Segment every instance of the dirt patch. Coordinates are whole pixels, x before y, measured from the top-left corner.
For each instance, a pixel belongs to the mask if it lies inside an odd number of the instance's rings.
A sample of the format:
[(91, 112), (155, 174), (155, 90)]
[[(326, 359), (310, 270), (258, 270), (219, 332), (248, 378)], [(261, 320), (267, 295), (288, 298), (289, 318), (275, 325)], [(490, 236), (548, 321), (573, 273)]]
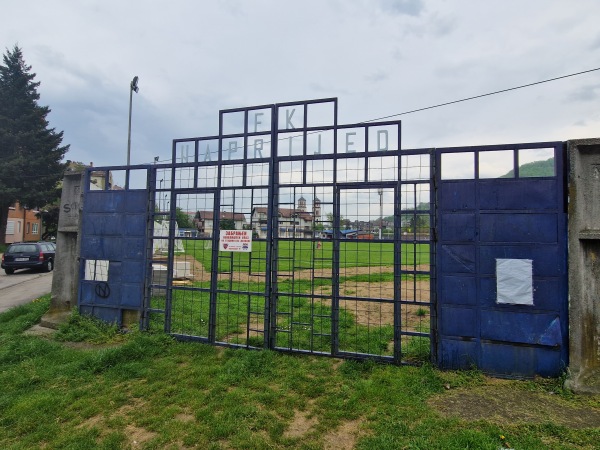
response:
[[(137, 426), (130, 424), (126, 426), (124, 431), (132, 448), (139, 448), (146, 442), (154, 438), (157, 434)], [(88, 419), (76, 426), (77, 429), (98, 427), (102, 429), (101, 436), (105, 436), (110, 431), (110, 427), (106, 423), (106, 418), (102, 415), (96, 415)], [(126, 417), (133, 411), (144, 406), (144, 401), (140, 399), (132, 399), (131, 402), (122, 406), (114, 413), (113, 417), (116, 416)]]
[(129, 441), (133, 448), (137, 448), (141, 446), (146, 442), (156, 437), (156, 433), (131, 425), (127, 425), (125, 429), (125, 433), (127, 436)]
[(325, 450), (350, 450), (354, 448), (356, 441), (361, 434), (361, 429), (362, 419), (356, 419), (356, 420), (344, 423), (324, 436), (324, 446)]
[(241, 324), (239, 325), (241, 329), (239, 332), (230, 334), (225, 336), (221, 341), (236, 344), (241, 344), (246, 345), (251, 338), (258, 338), (262, 340), (264, 337), (264, 323), (261, 321), (256, 323), (252, 323), (250, 329), (248, 329), (247, 324)]
[(500, 381), (496, 380), (480, 387), (465, 389), (450, 390), (429, 400), (428, 404), (447, 417), (457, 417), (467, 421), (486, 420), (502, 425), (510, 425), (518, 423), (542, 423), (551, 422), (571, 428), (593, 428), (600, 427), (600, 408), (578, 407), (568, 403), (557, 395), (546, 392), (535, 392), (523, 390), (514, 381)]
[[(311, 415), (309, 411), (303, 411), (295, 410), (294, 418), (284, 433), (284, 437), (289, 438), (298, 438), (303, 436), (311, 430), (318, 422), (317, 417)], [(309, 401), (309, 405), (313, 405), (314, 401)]]
[(181, 422), (185, 423), (189, 423), (195, 421), (195, 417), (193, 415), (185, 413), (180, 413), (175, 416), (175, 419)]
[(83, 428), (87, 428), (89, 429), (99, 425), (103, 422), (104, 418), (100, 415), (96, 415), (87, 419), (83, 422), (76, 426), (75, 428), (79, 429)]

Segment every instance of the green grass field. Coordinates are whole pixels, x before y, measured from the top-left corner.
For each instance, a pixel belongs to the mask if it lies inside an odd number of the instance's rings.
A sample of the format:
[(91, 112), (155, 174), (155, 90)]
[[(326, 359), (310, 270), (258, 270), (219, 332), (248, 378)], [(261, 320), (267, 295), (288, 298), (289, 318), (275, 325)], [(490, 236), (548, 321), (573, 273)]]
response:
[[(301, 268), (313, 268), (317, 269), (333, 267), (333, 243), (329, 241), (321, 241), (321, 248), (316, 248), (316, 243), (304, 239), (294, 241), (282, 241), (278, 242), (277, 261), (277, 269), (281, 271), (289, 271)], [(358, 267), (393, 266), (394, 262), (394, 245), (390, 243), (385, 243), (365, 241), (345, 241), (340, 243), (340, 268)], [(245, 268), (250, 266), (253, 272), (264, 272), (266, 268), (266, 241), (253, 241), (251, 253), (241, 253), (219, 252), (219, 271), (229, 271), (233, 268)], [(401, 265), (422, 265), (429, 264), (429, 244), (425, 243), (421, 244), (403, 243), (401, 247)], [(185, 253), (195, 258), (203, 265), (206, 270), (210, 270), (212, 253), (209, 241), (193, 240), (183, 240)]]
[[(55, 334), (45, 338), (22, 334), (46, 312), (51, 298), (47, 297), (0, 314), (0, 446), (4, 450), (55, 449), (73, 450), (284, 449), (315, 450), (337, 448), (363, 450), (432, 449), (447, 450), (512, 448), (534, 450), (590, 450), (599, 448), (600, 428), (594, 418), (600, 416), (600, 396), (575, 396), (561, 388), (563, 379), (517, 381), (488, 379), (476, 371), (439, 371), (427, 364), (418, 367), (386, 365), (262, 351), (230, 350), (197, 343), (178, 342), (162, 333), (121, 332), (115, 327), (76, 315)], [(460, 407), (444, 412), (458, 402)]]

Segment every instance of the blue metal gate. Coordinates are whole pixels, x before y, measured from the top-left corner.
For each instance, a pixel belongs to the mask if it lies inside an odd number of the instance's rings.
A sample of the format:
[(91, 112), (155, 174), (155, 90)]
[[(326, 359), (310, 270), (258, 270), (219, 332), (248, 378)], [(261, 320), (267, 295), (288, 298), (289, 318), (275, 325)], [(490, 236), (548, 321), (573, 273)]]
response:
[(438, 340), (438, 362), (441, 367), (454, 369), (476, 367), (486, 372), (503, 376), (556, 376), (566, 369), (568, 362), (567, 224), (564, 163), (565, 151), (561, 142), (436, 149), (437, 166), (441, 168), (436, 175), (437, 208)]
[[(374, 358), (399, 364), (430, 359), (442, 368), (478, 368), (493, 374), (507, 376), (558, 375), (568, 362), (565, 180), (562, 142), (439, 149), (401, 149), (400, 121), (337, 125), (337, 98), (220, 111), (218, 136), (174, 140), (172, 164), (88, 169), (82, 218), (79, 311), (121, 324), (127, 316), (139, 318), (142, 329), (160, 329), (180, 338), (233, 347), (262, 348), (353, 358)], [(220, 238), (227, 233), (245, 238), (235, 252)], [(110, 179), (117, 172), (124, 174), (124, 187), (117, 190)]]
[[(149, 192), (148, 188), (136, 189), (130, 188), (130, 178), (133, 172), (143, 178), (142, 186), (147, 186), (147, 169), (125, 169), (121, 167), (88, 170), (84, 179), (85, 183), (80, 242), (79, 295), (78, 303), (80, 312), (98, 317), (108, 322), (122, 323), (127, 320), (127, 314), (133, 319), (142, 312), (143, 301), (148, 278)], [(125, 185), (118, 190), (112, 189), (111, 180), (115, 170), (121, 170), (125, 175)]]

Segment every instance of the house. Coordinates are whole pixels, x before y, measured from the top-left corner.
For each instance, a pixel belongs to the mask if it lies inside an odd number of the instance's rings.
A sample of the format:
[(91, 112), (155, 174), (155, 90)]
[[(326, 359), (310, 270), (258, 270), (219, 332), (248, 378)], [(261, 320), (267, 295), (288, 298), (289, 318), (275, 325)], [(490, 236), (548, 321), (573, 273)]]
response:
[[(278, 236), (281, 238), (300, 238), (309, 239), (315, 236), (314, 229), (321, 216), (321, 204), (319, 199), (315, 197), (312, 212), (307, 211), (305, 197), (299, 197), (297, 208), (293, 209), (287, 208), (278, 208)], [(266, 238), (267, 234), (267, 207), (255, 207), (252, 211), (251, 223), (254, 235), (259, 238)]]
[(41, 240), (42, 226), (42, 221), (40, 212), (37, 208), (31, 209), (21, 205), (17, 202), (9, 208), (5, 241), (7, 243), (37, 241)]
[[(339, 230), (342, 239), (366, 239), (368, 240), (373, 239), (373, 235), (371, 233), (367, 233), (354, 229), (346, 229), (342, 230)], [(333, 239), (334, 231), (330, 229), (327, 230), (323, 230), (320, 234), (320, 237), (326, 239)]]
[[(108, 170), (108, 187), (106, 184), (106, 171), (90, 171), (90, 184), (101, 190), (106, 190), (104, 189), (113, 190), (111, 189), (118, 190), (124, 189), (118, 186), (114, 186), (112, 172)], [(89, 167), (93, 167), (93, 162), (91, 162)]]
[[(193, 216), (192, 220), (197, 230), (203, 235), (207, 237), (212, 236), (214, 225), (214, 211), (197, 211)], [(225, 221), (229, 222), (228, 227), (230, 226), (237, 230), (242, 230), (246, 225), (246, 218), (244, 214), (240, 213), (234, 213), (221, 211), (219, 217), (222, 227)]]

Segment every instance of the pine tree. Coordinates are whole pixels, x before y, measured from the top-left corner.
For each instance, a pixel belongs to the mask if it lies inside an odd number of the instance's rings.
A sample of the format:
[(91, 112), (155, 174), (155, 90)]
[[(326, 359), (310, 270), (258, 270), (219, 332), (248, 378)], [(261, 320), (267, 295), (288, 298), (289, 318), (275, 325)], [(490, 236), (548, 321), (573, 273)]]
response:
[(65, 165), (61, 161), (69, 146), (61, 146), (63, 136), (63, 132), (56, 133), (54, 128), (49, 128), (49, 123), (46, 118), (50, 111), (48, 107), (38, 105), (39, 95), (37, 91), (40, 83), (34, 81), (36, 74), (31, 72), (31, 66), (26, 65), (20, 48), (15, 45), (12, 51), (7, 50), (0, 65), (0, 243), (4, 243), (9, 207), (16, 201), (29, 207), (39, 207), (56, 199), (58, 191), (58, 183), (64, 173)]

